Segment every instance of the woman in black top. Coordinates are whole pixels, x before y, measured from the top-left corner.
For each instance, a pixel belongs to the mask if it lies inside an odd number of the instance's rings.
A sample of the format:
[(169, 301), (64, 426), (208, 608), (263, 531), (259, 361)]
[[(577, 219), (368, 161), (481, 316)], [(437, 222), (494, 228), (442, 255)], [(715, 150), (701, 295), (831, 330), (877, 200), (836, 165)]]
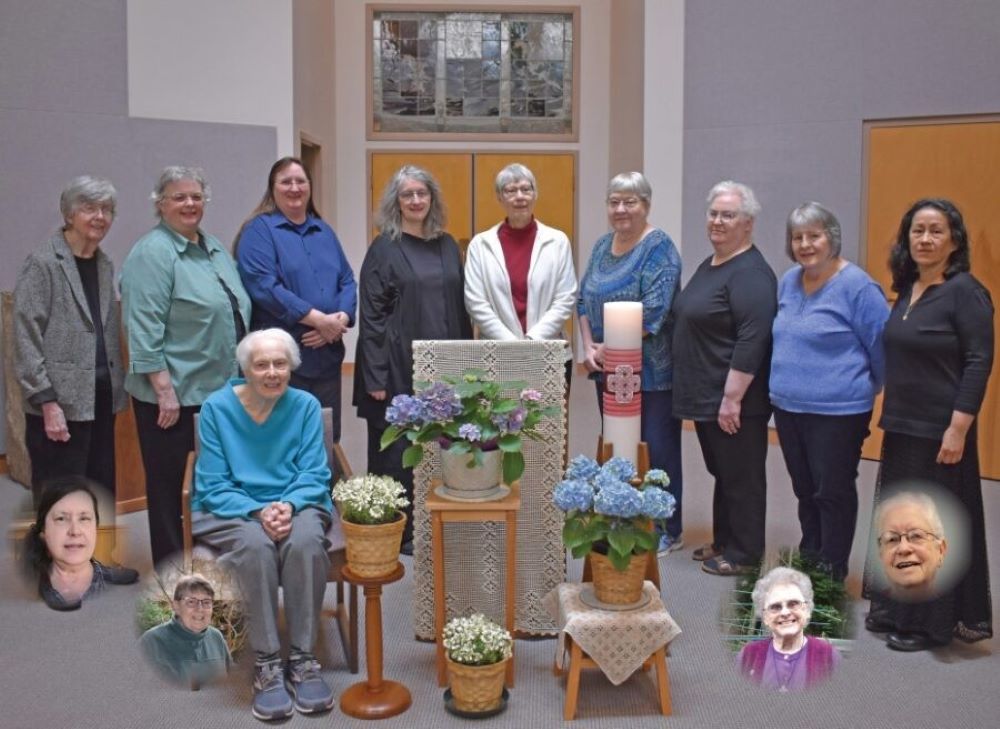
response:
[[(359, 334), (356, 356), (353, 403), (368, 425), (368, 473), (393, 476), (406, 486), (408, 499), (413, 503), (413, 470), (402, 468), (402, 453), (408, 443), (401, 439), (385, 450), (380, 452), (380, 439), (387, 426), (384, 411), (395, 394), (412, 394), (412, 341), (471, 339), (472, 329), (464, 306), (464, 280), (461, 253), (453, 238), (442, 230), (445, 220), (439, 185), (429, 173), (410, 164), (397, 171), (386, 187), (381, 200), (377, 222), (381, 231), (369, 248), (360, 271)], [(408, 514), (403, 550), (412, 554), (412, 512)]]
[(768, 386), (772, 322), (776, 312), (776, 277), (752, 240), (753, 223), (760, 208), (750, 187), (727, 180), (714, 186), (708, 195), (707, 232), (714, 251), (698, 268), (685, 288), (675, 297), (673, 307), (674, 417), (693, 420), (708, 470), (715, 479), (712, 542), (695, 550), (692, 558), (702, 561), (704, 572), (729, 576), (749, 571), (763, 554), (766, 502), (767, 423), (770, 413)]
[[(969, 642), (992, 637), (986, 542), (975, 421), (992, 367), (994, 339), (993, 308), (989, 292), (970, 273), (969, 239), (960, 211), (947, 199), (923, 199), (912, 205), (902, 219), (890, 260), (894, 289), (899, 295), (885, 328), (886, 380), (881, 426), (885, 432), (881, 466), (875, 493), (875, 506), (899, 488), (914, 489), (912, 480), (929, 481), (951, 493), (966, 509), (968, 520), (967, 534), (970, 562), (967, 571), (955, 586), (923, 602), (907, 603), (891, 600), (873, 584), (870, 557), (865, 582), (865, 596), (873, 599), (865, 627), (876, 632), (889, 631), (887, 644), (895, 650), (911, 651), (949, 642), (953, 636)], [(874, 533), (875, 550), (896, 549), (901, 570), (911, 568), (912, 559), (901, 552), (912, 549), (911, 540)]]

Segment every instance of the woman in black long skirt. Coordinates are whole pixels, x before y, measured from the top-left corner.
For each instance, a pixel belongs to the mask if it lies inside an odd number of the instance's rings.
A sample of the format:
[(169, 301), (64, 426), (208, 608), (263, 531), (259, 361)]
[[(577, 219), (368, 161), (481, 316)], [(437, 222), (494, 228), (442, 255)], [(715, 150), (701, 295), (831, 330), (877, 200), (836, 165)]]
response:
[[(986, 288), (970, 274), (969, 239), (961, 214), (952, 202), (941, 199), (923, 199), (913, 204), (902, 219), (890, 260), (894, 290), (899, 294), (885, 328), (886, 382), (881, 426), (885, 432), (881, 467), (875, 494), (875, 507), (892, 492), (925, 481), (949, 493), (964, 507), (968, 521), (967, 533), (958, 536), (968, 542), (969, 562), (966, 572), (954, 585), (924, 600), (902, 601), (889, 596), (872, 582), (872, 558), (866, 571), (865, 596), (873, 600), (865, 627), (874, 632), (888, 632), (887, 645), (894, 650), (914, 651), (948, 643), (953, 637), (969, 642), (990, 638), (992, 631), (986, 541), (975, 423), (992, 367), (994, 338), (992, 301)], [(914, 569), (919, 557), (896, 559), (885, 551), (918, 549), (921, 541), (940, 541), (945, 535), (903, 524), (886, 533), (878, 533), (884, 525), (872, 524), (881, 562), (898, 565), (903, 569)]]

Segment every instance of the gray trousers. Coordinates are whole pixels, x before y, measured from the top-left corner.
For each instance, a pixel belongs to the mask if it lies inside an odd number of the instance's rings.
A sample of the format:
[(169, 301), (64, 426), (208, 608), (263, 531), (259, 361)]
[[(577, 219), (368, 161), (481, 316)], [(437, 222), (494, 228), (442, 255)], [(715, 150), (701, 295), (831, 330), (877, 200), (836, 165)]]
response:
[(325, 535), (331, 520), (330, 514), (320, 509), (311, 507), (294, 514), (290, 535), (277, 544), (269, 538), (258, 521), (239, 519), (220, 519), (209, 513), (198, 511), (192, 515), (192, 533), (194, 538), (221, 552), (217, 562), (233, 571), (239, 582), (248, 613), (248, 636), (250, 648), (260, 656), (278, 654), (280, 650), (278, 627), (278, 587), (283, 588), (285, 616), (288, 628), (291, 654), (313, 654), (330, 563)]

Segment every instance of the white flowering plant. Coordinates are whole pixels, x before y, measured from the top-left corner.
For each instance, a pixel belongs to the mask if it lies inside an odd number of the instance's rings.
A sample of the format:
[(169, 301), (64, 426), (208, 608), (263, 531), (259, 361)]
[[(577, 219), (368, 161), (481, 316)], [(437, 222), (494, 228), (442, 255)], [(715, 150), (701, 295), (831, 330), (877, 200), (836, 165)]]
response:
[(508, 631), (479, 613), (466, 617), (456, 617), (449, 621), (443, 629), (443, 644), (449, 658), (455, 662), (475, 666), (489, 665), (501, 662), (512, 655), (512, 637)]
[(399, 518), (400, 510), (410, 503), (405, 494), (405, 489), (401, 483), (391, 477), (366, 474), (340, 481), (333, 487), (332, 496), (337, 505), (341, 518), (349, 523), (368, 525), (391, 523)]
[(606, 555), (616, 569), (623, 571), (628, 568), (633, 554), (640, 554), (654, 550), (659, 538), (650, 528), (651, 522), (663, 522), (673, 514), (677, 502), (666, 489), (671, 480), (663, 469), (650, 469), (639, 482), (635, 466), (627, 459), (615, 456), (602, 465), (587, 456), (579, 455), (571, 460), (564, 479), (554, 488), (553, 501), (560, 510), (566, 513), (562, 535), (563, 542), (575, 558), (581, 558), (592, 551)]

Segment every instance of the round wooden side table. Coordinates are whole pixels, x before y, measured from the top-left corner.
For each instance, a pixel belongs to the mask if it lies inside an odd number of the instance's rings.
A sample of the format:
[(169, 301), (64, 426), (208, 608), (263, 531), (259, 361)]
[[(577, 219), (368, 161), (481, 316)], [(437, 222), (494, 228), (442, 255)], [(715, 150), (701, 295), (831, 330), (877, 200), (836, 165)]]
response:
[(344, 691), (340, 699), (341, 710), (347, 715), (362, 719), (381, 719), (401, 714), (409, 708), (412, 702), (410, 691), (400, 682), (383, 679), (383, 645), (381, 599), (383, 585), (398, 581), (403, 577), (405, 571), (402, 563), (397, 563), (396, 569), (385, 577), (367, 578), (356, 575), (346, 565), (342, 570), (343, 577), (349, 582), (363, 587), (365, 598), (365, 629), (367, 680), (354, 684)]

